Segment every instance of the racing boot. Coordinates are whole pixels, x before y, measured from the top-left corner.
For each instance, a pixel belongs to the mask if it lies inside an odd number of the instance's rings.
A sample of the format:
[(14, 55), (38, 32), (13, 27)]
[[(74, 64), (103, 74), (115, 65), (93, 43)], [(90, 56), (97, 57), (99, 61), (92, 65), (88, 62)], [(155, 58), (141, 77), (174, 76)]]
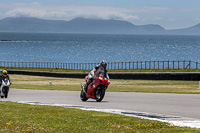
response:
[(85, 85), (84, 88), (83, 92), (84, 91), (86, 94), (87, 92), (87, 90), (89, 85), (92, 81), (92, 79), (88, 79), (88, 80)]
[(87, 92), (88, 84), (86, 83), (83, 89), (83, 90), (85, 93), (86, 95)]

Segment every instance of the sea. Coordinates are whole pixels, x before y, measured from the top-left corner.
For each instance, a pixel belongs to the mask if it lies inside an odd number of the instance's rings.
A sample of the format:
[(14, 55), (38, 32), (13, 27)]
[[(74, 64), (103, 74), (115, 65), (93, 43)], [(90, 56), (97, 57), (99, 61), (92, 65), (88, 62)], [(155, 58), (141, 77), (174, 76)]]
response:
[(87, 34), (75, 34), (53, 33), (0, 33), (0, 61), (17, 62), (47, 62), (70, 63), (97, 63), (103, 60), (110, 62), (124, 62), (147, 61), (168, 61), (189, 60), (197, 62), (200, 62), (200, 36), (166, 35), (127, 35)]

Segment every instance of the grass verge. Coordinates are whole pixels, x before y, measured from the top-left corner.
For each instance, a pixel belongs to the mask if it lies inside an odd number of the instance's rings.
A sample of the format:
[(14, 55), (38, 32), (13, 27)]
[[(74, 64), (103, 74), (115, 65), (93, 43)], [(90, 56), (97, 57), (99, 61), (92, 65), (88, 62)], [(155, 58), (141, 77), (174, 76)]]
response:
[[(107, 91), (118, 92), (137, 92), (158, 93), (176, 93), (195, 94), (200, 94), (199, 83), (198, 81), (180, 81), (160, 80), (123, 80), (111, 79), (111, 83), (108, 88)], [(80, 82), (85, 82), (84, 79), (68, 78), (58, 78), (46, 77), (38, 76), (18, 75), (12, 75), (11, 73), (10, 77), (12, 82), (12, 84), (11, 88), (31, 89), (52, 90), (57, 90), (76, 91), (81, 91)], [(53, 85), (49, 87), (49, 81), (51, 81)]]
[(124, 132), (128, 133), (128, 132), (132, 133), (137, 132), (147, 133), (151, 132), (156, 133), (160, 132), (169, 133), (174, 132), (178, 133), (187, 132), (200, 132), (199, 129), (183, 127), (178, 127), (165, 123), (154, 121), (137, 118), (114, 114), (108, 113), (99, 112), (91, 111), (85, 111), (78, 109), (74, 109), (59, 107), (37, 105), (19, 104), (20, 103), (2, 102), (1, 100), (0, 104), (1, 108), (0, 109), (1, 114), (0, 117), (0, 132), (83, 132), (81, 133), (88, 132), (99, 132), (97, 133), (114, 132), (118, 133)]

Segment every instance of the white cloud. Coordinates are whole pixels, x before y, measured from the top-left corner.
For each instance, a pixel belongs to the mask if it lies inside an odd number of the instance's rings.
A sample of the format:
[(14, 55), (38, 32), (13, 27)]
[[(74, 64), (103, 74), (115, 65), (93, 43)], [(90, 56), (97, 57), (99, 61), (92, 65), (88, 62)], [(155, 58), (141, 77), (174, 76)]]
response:
[(132, 20), (137, 20), (139, 19), (138, 15), (134, 15), (135, 10), (132, 10), (124, 8), (105, 7), (101, 7), (97, 6), (96, 7), (92, 6), (79, 6), (51, 5), (43, 5), (37, 2), (32, 3), (28, 4), (22, 3), (15, 3), (8, 5), (4, 4), (4, 6), (0, 7), (7, 11), (5, 11), (3, 16), (0, 17), (17, 17), (21, 16), (34, 17), (52, 19), (56, 19), (69, 20), (76, 17), (94, 18), (103, 19), (111, 19)]
[[(50, 19), (56, 19), (69, 20), (76, 17), (92, 18), (105, 19), (114, 19), (132, 21), (136, 20), (140, 20), (138, 13), (142, 13), (147, 12), (145, 13), (154, 12), (162, 12), (168, 10), (168, 8), (162, 7), (149, 7), (135, 8), (111, 7), (91, 6), (80, 6), (60, 5), (45, 5), (41, 4), (38, 2), (34, 2), (32, 3), (21, 3), (3, 4), (3, 6), (0, 6), (2, 10), (2, 7), (5, 11), (6, 10), (1, 17), (17, 17), (21, 16), (34, 17)], [(160, 18), (153, 18), (156, 19), (162, 19)]]
[(171, 19), (173, 18), (167, 20), (171, 22), (176, 21), (176, 19)]
[(200, 18), (195, 18), (195, 21), (200, 21)]
[(63, 18), (67, 17), (67, 13), (63, 11), (48, 11), (39, 9), (25, 8), (18, 8), (7, 12), (6, 15), (6, 16), (13, 17), (22, 17), (20, 16), (29, 17), (45, 18), (55, 18), (53, 19), (59, 18)]
[(162, 17), (156, 17), (152, 18), (152, 21), (155, 21), (162, 20)]

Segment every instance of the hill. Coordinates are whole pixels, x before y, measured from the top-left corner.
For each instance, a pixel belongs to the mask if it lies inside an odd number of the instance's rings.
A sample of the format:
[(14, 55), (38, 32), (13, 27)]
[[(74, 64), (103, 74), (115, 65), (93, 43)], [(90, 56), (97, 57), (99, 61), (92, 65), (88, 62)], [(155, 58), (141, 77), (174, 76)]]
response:
[(169, 29), (168, 34), (177, 35), (177, 34), (180, 35), (200, 35), (200, 23), (196, 25), (188, 28), (178, 29), (174, 30), (170, 30)]
[(73, 33), (94, 34), (160, 34), (158, 35), (172, 34), (183, 35), (181, 34), (192, 35), (200, 35), (200, 24), (194, 26), (189, 28), (173, 30), (166, 30), (162, 27), (159, 25), (147, 24), (149, 25), (135, 25), (131, 23), (126, 21), (116, 20), (104, 20), (92, 19), (76, 18), (69, 21), (59, 20), (50, 20), (42, 19), (27, 17), (22, 17), (12, 18), (11, 17), (0, 20), (0, 32), (12, 32), (33, 33)]

